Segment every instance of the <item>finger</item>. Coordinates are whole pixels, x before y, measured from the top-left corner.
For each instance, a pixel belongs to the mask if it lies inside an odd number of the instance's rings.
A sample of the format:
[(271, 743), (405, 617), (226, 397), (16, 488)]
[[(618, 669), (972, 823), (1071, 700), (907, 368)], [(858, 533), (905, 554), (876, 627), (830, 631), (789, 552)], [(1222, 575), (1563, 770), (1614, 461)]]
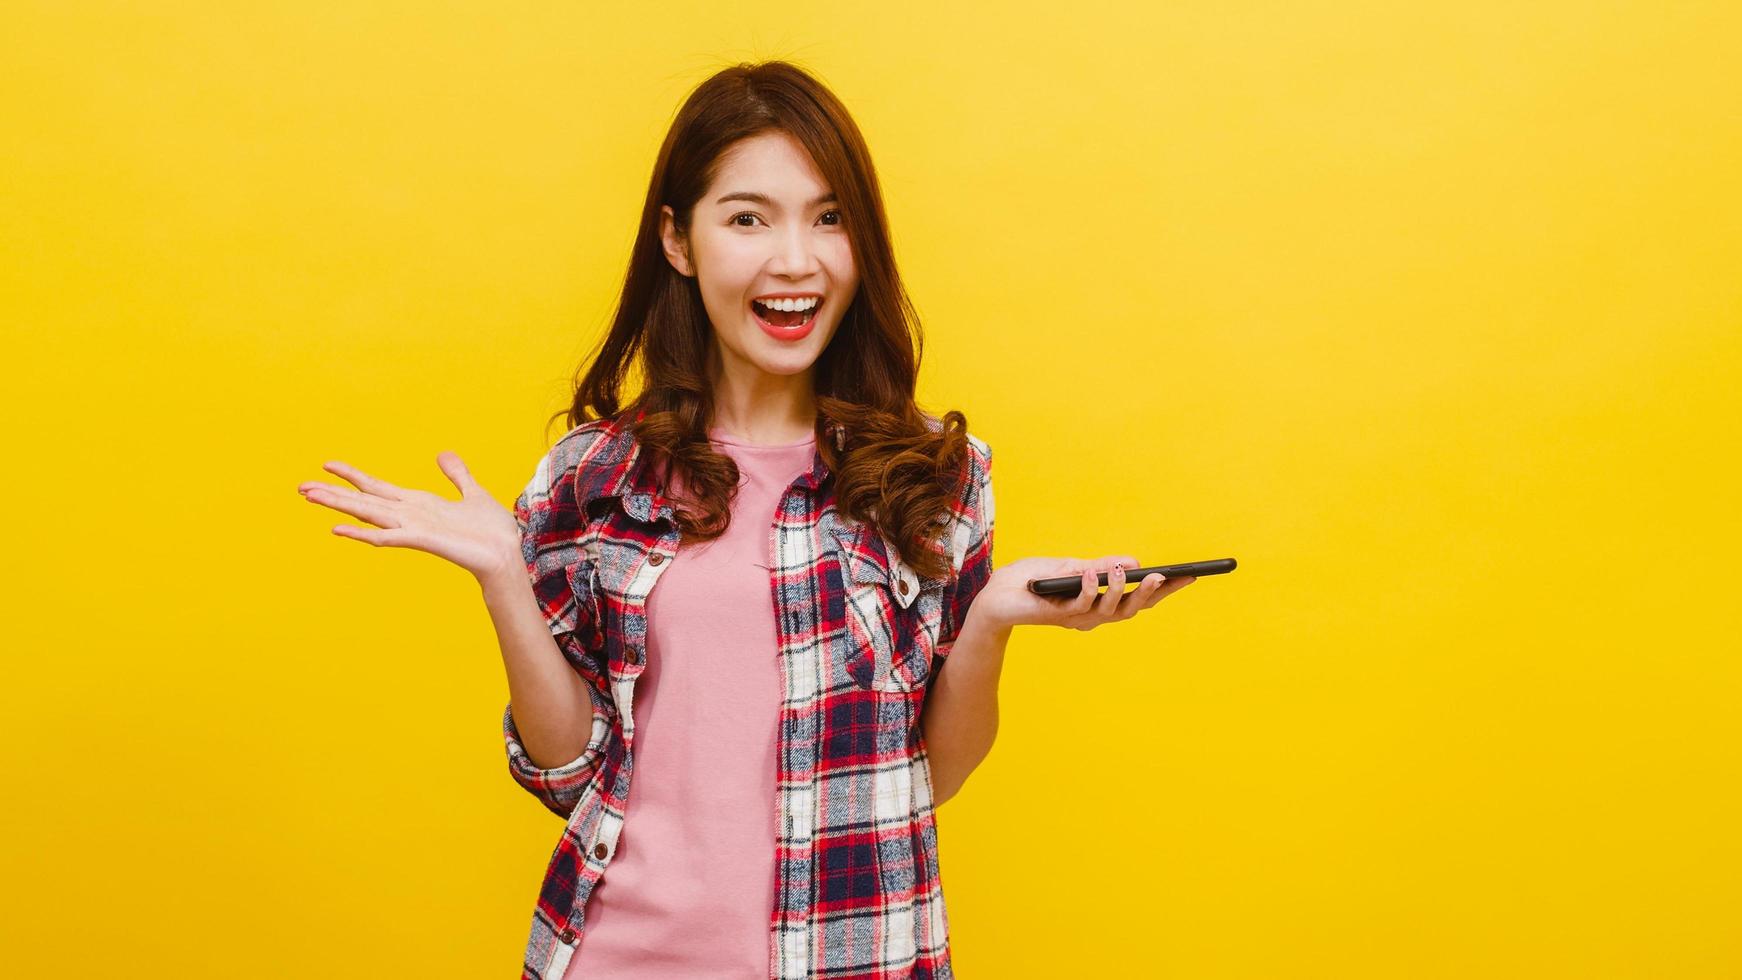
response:
[(1159, 573), (1150, 573), (1141, 580), (1137, 588), (1121, 599), (1117, 618), (1126, 619), (1153, 605), (1162, 587), (1168, 580)]
[(1082, 583), (1079, 593), (1073, 602), (1070, 612), (1074, 614), (1084, 614), (1090, 611), (1098, 595), (1099, 589), (1098, 576), (1093, 568), (1085, 567), (1081, 573)]
[(1196, 576), (1184, 576), (1169, 579), (1146, 601), (1143, 608), (1148, 608), (1163, 599), (1196, 581)]
[(1114, 559), (1108, 571), (1108, 582), (1106, 590), (1096, 602), (1095, 611), (1097, 615), (1106, 618), (1112, 618), (1116, 612), (1125, 590), (1125, 572), (1122, 561)]
[[(1116, 564), (1127, 572), (1132, 569), (1140, 567), (1138, 560), (1132, 555), (1111, 555), (1104, 557), (1094, 566), (1098, 569), (1105, 568), (1111, 571)], [(1111, 592), (1111, 576), (1109, 587)], [(1115, 592), (1116, 597), (1121, 593)]]
[(475, 494), (484, 493), (484, 489), (473, 477), (459, 456), (451, 451), (443, 451), (436, 458), (438, 466), (454, 485), (460, 490), (462, 499), (468, 498)]
[(1195, 576), (1177, 576), (1170, 580), (1161, 591), (1164, 597), (1178, 591), (1198, 580)]
[(375, 546), (387, 546), (403, 544), (402, 538), (393, 529), (369, 528), (362, 528), (346, 524), (333, 526), (332, 532), (336, 535), (360, 540)]
[(305, 501), (318, 504), (367, 521), (382, 528), (398, 528), (400, 523), (394, 511), (395, 503), (376, 497), (343, 488), (331, 488), (315, 486), (303, 494)]
[(331, 461), (324, 464), (322, 468), (346, 480), (364, 492), (392, 500), (405, 499), (406, 493), (405, 489), (386, 481), (373, 477), (350, 465), (340, 461)]
[(1171, 581), (1166, 581), (1148, 590), (1137, 609), (1144, 610), (1151, 608), (1163, 598), (1168, 593), (1160, 587), (1164, 584), (1171, 584)]

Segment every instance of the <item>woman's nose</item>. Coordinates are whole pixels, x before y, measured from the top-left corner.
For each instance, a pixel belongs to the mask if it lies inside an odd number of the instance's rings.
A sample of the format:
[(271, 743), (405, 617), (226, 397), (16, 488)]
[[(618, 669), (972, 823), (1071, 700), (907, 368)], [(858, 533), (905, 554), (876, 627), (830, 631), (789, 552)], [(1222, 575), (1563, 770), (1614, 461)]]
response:
[(790, 275), (800, 275), (814, 271), (819, 265), (815, 244), (806, 230), (799, 229), (782, 235), (774, 258), (774, 265), (778, 270)]

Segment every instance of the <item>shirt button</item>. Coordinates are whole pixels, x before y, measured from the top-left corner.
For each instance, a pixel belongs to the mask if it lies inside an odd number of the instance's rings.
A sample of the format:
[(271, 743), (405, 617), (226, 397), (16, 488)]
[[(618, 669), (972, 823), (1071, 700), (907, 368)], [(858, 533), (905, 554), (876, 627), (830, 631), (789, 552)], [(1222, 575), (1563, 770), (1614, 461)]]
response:
[(608, 847), (606, 843), (600, 842), (595, 847), (593, 852), (595, 857), (602, 860), (608, 855)]
[(573, 929), (565, 925), (558, 931), (557, 936), (560, 941), (566, 944), (572, 944), (576, 938), (576, 934)]
[(907, 581), (904, 579), (898, 579), (897, 588), (900, 594), (906, 595), (909, 587)]
[(663, 563), (664, 559), (663, 554), (655, 552), (650, 555), (649, 560), (650, 564), (657, 566)]

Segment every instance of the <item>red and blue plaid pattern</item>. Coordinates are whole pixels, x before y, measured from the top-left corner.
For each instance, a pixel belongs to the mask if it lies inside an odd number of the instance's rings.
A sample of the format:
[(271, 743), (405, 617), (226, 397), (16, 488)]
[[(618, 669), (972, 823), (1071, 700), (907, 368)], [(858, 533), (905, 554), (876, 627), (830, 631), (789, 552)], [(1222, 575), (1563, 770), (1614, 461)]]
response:
[[(769, 919), (770, 980), (810, 978), (947, 978), (953, 976), (939, 874), (932, 783), (919, 721), (929, 678), (943, 666), (971, 603), (990, 576), (994, 510), (988, 444), (970, 434), (970, 472), (946, 520), (954, 570), (948, 578), (919, 578), (872, 524), (846, 520), (835, 508), (832, 479), (820, 453), (779, 502), (771, 532), (776, 560), (770, 578), (784, 688), (778, 731), (776, 898)], [(598, 418), (569, 430), (540, 462), (514, 507), (535, 595), (564, 656), (586, 683), (593, 700), (591, 739), (578, 759), (544, 770), (526, 756), (509, 707), (502, 718), (510, 770), (516, 781), (567, 822), (546, 871), (535, 910), (521, 980), (560, 980), (583, 934), (586, 899), (609, 866), (622, 830), (634, 759), (634, 688), (646, 660), (646, 598), (679, 546), (671, 505), (655, 482), (625, 421)]]

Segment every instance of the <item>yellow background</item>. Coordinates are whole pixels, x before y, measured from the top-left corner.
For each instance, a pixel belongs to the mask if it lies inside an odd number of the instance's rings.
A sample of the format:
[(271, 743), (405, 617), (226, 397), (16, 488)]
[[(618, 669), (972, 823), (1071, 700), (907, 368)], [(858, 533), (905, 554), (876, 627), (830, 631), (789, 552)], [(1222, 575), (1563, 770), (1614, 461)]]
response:
[(789, 56), (822, 75), (858, 117), (884, 180), (903, 271), (929, 328), (921, 404), (963, 410), (996, 452), (998, 556), (1134, 554), (1146, 563), (1236, 556), (1238, 572), (1201, 581), (1134, 620), (1085, 633), (1024, 627), (1007, 655), (999, 744), (939, 822), (955, 960), (962, 977), (1395, 978), (1710, 978), (1742, 976), (1736, 475), (1742, 210), (1742, 18), (1733, 4), (1458, 3), (941, 4), (8, 3), (0, 45), (0, 281), (6, 356), (8, 568), (0, 940), (7, 976), (511, 977), (559, 822), (509, 780), (498, 729), (507, 688), (491, 627), (471, 577), (435, 557), (332, 536), (342, 517), (295, 494), (327, 459), (452, 495), (433, 457), (453, 449), (506, 505), (532, 472), (573, 370), (610, 313), (659, 138), (690, 87), (737, 59)]

